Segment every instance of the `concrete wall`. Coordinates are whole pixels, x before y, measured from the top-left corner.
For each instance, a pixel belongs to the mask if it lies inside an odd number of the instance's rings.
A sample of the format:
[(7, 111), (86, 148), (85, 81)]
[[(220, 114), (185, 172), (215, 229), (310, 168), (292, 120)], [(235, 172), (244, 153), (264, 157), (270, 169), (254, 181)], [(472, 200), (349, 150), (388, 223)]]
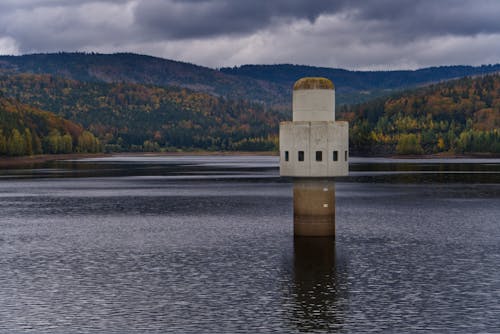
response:
[(335, 188), (333, 180), (317, 179), (294, 179), (294, 235), (299, 236), (335, 236)]
[(304, 90), (293, 90), (293, 121), (297, 122), (304, 121), (335, 121), (335, 91), (328, 89), (308, 89)]
[[(342, 122), (325, 121), (321, 122), (280, 122), (280, 176), (303, 177), (329, 177), (344, 176), (348, 175), (348, 159), (345, 159), (348, 154), (348, 122)], [(322, 152), (321, 161), (316, 161), (316, 151)], [(299, 151), (304, 152), (304, 161), (299, 161)], [(337, 161), (334, 161), (334, 152), (337, 152)], [(288, 161), (284, 158), (288, 151)]]

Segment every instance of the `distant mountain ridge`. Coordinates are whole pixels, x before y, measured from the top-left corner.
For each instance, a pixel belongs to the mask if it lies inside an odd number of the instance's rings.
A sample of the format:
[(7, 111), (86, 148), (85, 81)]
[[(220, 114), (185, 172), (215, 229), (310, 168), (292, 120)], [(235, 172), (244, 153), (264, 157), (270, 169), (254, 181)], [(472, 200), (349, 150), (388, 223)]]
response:
[(432, 67), (415, 70), (371, 71), (351, 71), (343, 69), (286, 64), (276, 65), (246, 65), (230, 68), (221, 68), (220, 71), (224, 73), (266, 81), (277, 84), (283, 87), (291, 87), (296, 80), (308, 76), (329, 78), (335, 83), (339, 104), (351, 104), (355, 102), (363, 102), (372, 98), (388, 94), (394, 91), (470, 76), (482, 75), (500, 72), (500, 64), (477, 66), (465, 66), (461, 65), (451, 66)]
[(370, 71), (351, 71), (343, 69), (289, 64), (279, 64), (275, 65), (243, 65), (239, 67), (227, 68), (220, 68), (221, 72), (235, 75), (244, 76), (257, 79), (279, 83), (292, 83), (304, 76), (309, 76), (333, 78), (338, 86), (353, 87), (357, 89), (367, 89), (371, 87), (380, 88), (395, 88), (410, 84), (422, 84), (442, 80), (446, 80), (469, 76), (485, 74), (500, 71), (500, 64), (476, 66), (465, 66), (463, 65), (432, 67), (414, 70)]
[(181, 87), (218, 96), (222, 96), (232, 99), (244, 99), (264, 103), (280, 104), (284, 102), (284, 93), (278, 85), (256, 79), (241, 77), (223, 73), (217, 70), (188, 63), (131, 53), (102, 54), (92, 53), (54, 53), (52, 54), (36, 54), (17, 56), (0, 56), (0, 71), (11, 73), (49, 74), (69, 79), (87, 82), (126, 83), (146, 84), (166, 87), (171, 86)]
[(285, 110), (291, 110), (291, 88), (295, 80), (305, 76), (324, 76), (336, 83), (338, 104), (352, 104), (366, 101), (372, 98), (389, 94), (395, 91), (462, 77), (481, 75), (500, 71), (500, 64), (479, 66), (453, 66), (433, 67), (412, 71), (352, 71), (341, 69), (288, 64), (274, 65), (246, 65), (218, 70), (183, 62), (130, 53), (105, 54), (89, 53), (55, 53), (51, 54), (37, 54), (18, 56), (0, 56), (0, 71), (11, 73), (24, 73), (49, 74), (79, 81), (115, 83), (123, 82), (161, 86), (176, 86), (237, 100), (241, 99), (254, 101)]

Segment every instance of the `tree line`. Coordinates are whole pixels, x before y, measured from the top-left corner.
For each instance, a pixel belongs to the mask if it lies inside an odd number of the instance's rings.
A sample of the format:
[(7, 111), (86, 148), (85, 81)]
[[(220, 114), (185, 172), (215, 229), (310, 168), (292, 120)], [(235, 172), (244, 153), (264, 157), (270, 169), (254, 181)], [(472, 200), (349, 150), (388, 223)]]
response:
[[(265, 151), (277, 150), (279, 121), (291, 118), (284, 113), (268, 108), (262, 104), (241, 100), (233, 100), (176, 87), (161, 87), (132, 84), (111, 84), (82, 82), (45, 75), (22, 74), (0, 76), (0, 91), (10, 98), (0, 98), (0, 154), (19, 155), (44, 153), (148, 151), (204, 150)], [(341, 106), (336, 117), (350, 122), (350, 148), (352, 153), (366, 155), (454, 153), (500, 153), (500, 75), (489, 75), (482, 77), (461, 79), (438, 84), (357, 105)], [(43, 113), (40, 109), (52, 111)]]
[(78, 152), (85, 153), (93, 153), (100, 152), (102, 149), (100, 142), (93, 134), (85, 130), (79, 125), (54, 115), (20, 103), (14, 100), (0, 97), (0, 156), (26, 156), (40, 154), (53, 154), (74, 153)]
[(461, 153), (500, 153), (500, 75), (489, 75), (482, 77), (461, 79), (402, 93), (391, 97), (353, 106), (343, 106), (340, 110), (340, 117), (350, 122), (350, 145), (354, 154), (430, 154), (442, 152)]
[(0, 76), (0, 90), (6, 95), (78, 123), (98, 137), (106, 152), (138, 151), (205, 150), (255, 150), (260, 151), (277, 150), (278, 128), (280, 121), (285, 119), (283, 113), (267, 108), (265, 105), (244, 100), (234, 100), (177, 87), (162, 87), (124, 83), (114, 84), (82, 82), (45, 75), (22, 74)]

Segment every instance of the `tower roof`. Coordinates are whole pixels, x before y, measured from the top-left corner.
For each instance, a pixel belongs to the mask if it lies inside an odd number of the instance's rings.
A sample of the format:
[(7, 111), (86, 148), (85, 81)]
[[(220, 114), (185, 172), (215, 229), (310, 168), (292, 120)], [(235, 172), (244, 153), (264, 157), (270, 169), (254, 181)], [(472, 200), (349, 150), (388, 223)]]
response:
[(293, 87), (293, 90), (320, 89), (335, 89), (334, 85), (332, 81), (326, 78), (320, 77), (306, 77), (300, 79), (296, 81)]

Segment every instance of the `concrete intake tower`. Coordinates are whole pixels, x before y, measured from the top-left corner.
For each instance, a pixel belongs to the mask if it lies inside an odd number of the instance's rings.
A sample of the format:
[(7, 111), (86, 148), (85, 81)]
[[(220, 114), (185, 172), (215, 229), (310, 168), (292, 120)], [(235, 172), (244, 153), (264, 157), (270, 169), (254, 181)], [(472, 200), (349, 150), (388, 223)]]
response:
[(281, 122), (279, 139), (280, 145), (280, 176), (293, 177), (294, 187), (294, 235), (299, 236), (335, 236), (335, 190), (334, 177), (347, 176), (349, 171), (348, 158), (348, 123), (343, 121), (335, 121), (335, 89), (331, 80), (324, 78), (302, 78), (295, 83), (293, 89), (293, 120), (289, 122)]

